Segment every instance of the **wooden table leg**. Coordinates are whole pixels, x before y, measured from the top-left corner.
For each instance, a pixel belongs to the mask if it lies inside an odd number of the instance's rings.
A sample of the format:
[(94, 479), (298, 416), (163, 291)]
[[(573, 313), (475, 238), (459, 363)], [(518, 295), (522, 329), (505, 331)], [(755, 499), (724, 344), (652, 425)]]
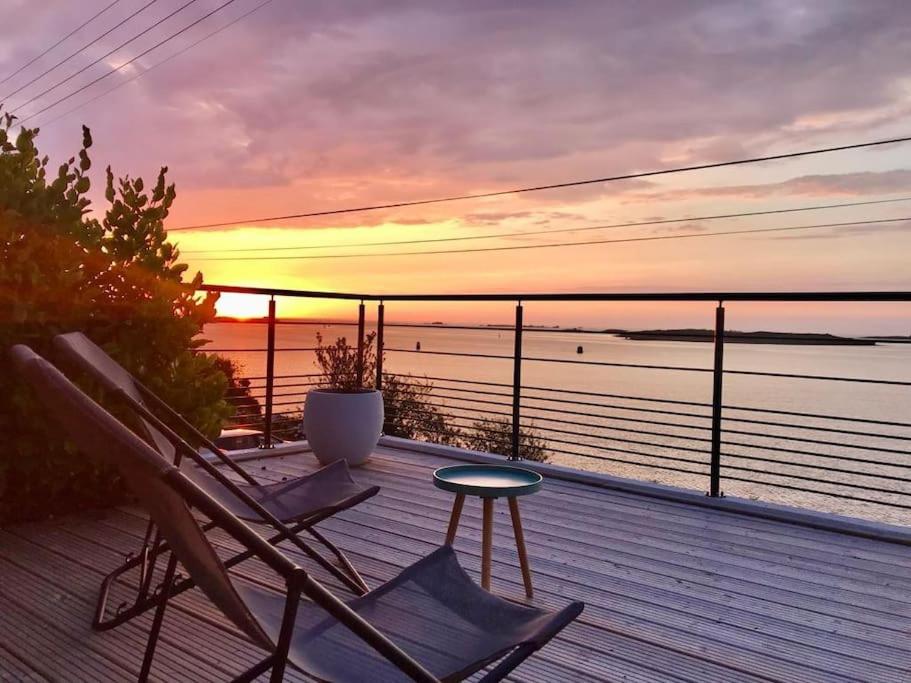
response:
[(483, 528), (481, 582), (482, 587), (486, 590), (490, 590), (491, 564), (492, 538), (492, 523), (494, 499), (486, 497), (482, 499), (483, 501)]
[(456, 495), (446, 536), (446, 545), (453, 545), (465, 499), (465, 494), (460, 493)]
[(514, 497), (509, 497), (508, 500), (519, 559), (526, 595), (529, 599), (533, 597), (533, 592), (531, 576), (519, 511), (518, 500)]

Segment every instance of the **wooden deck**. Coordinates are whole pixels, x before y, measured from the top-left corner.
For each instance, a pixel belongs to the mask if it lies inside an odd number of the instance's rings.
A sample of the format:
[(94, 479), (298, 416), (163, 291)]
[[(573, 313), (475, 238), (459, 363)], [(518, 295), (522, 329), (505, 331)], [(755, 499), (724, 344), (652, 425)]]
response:
[[(835, 681), (911, 681), (911, 548), (550, 479), (541, 492), (521, 502), (538, 603), (557, 606), (573, 598), (588, 603), (581, 619), (514, 673), (513, 680), (532, 681)], [(0, 680), (122, 681), (136, 679), (149, 617), (102, 634), (88, 628), (100, 578), (137, 545), (145, 524), (138, 511), (129, 509), (83, 515), (0, 530)], [(356, 472), (358, 480), (383, 486), (379, 496), (320, 525), (346, 551), (373, 586), (442, 543), (452, 499), (429, 482), (432, 468), (453, 462), (438, 456), (380, 448), (370, 464)], [(165, 622), (154, 671), (158, 681), (226, 681), (262, 655), (227, 624), (197, 590), (178, 597)], [(522, 587), (507, 509), (502, 500), (495, 509), (493, 591), (520, 599)], [(477, 577), (481, 539), (480, 504), (467, 501), (455, 546), (465, 567)], [(246, 462), (259, 478), (276, 480), (314, 469), (314, 458), (305, 454)], [(258, 581), (275, 583), (263, 566), (248, 562), (237, 573)], [(228, 538), (214, 535), (224, 552), (234, 549)], [(289, 672), (287, 680), (308, 680), (304, 674)]]

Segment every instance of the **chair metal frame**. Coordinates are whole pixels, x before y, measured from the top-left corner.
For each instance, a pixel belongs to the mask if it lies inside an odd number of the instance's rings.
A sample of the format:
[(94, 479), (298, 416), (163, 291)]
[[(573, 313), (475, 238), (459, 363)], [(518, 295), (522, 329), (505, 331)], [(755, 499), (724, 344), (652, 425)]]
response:
[[(222, 506), (176, 468), (165, 475), (164, 479), (191, 507), (200, 511), (216, 526), (222, 529), (272, 569), (284, 580), (286, 587), (286, 602), (280, 631), (274, 651), (234, 679), (235, 683), (250, 681), (271, 669), (270, 682), (277, 683), (281, 681), (285, 670), (299, 602), (303, 594), (348, 628), (412, 679), (426, 683), (440, 683), (437, 678), (313, 578), (309, 574)], [(172, 553), (156, 601), (156, 611), (143, 660), (139, 681), (145, 683), (151, 668), (163, 618), (173, 590), (178, 558)]]
[[(247, 630), (248, 636), (268, 651), (267, 655), (233, 680), (248, 682), (269, 671), (271, 683), (280, 683), (286, 669), (301, 596), (306, 597), (412, 680), (424, 683), (442, 683), (439, 679), (343, 601), (336, 597), (299, 565), (209, 494), (161, 453), (83, 393), (55, 368), (25, 346), (14, 347), (14, 361), (22, 372), (35, 363), (35, 376), (30, 378), (42, 389), (52, 387), (72, 394), (57, 410), (75, 408), (84, 417), (99, 420), (98, 429), (114, 440), (113, 460), (100, 454), (95, 456), (120, 469), (135, 487), (143, 484), (135, 478), (143, 466), (147, 471), (141, 476), (155, 479), (173, 492), (184, 505), (172, 512), (150, 506), (150, 517), (174, 514), (188, 516), (215, 560), (211, 570), (198, 563), (189, 544), (185, 548), (191, 571), (217, 571), (230, 586), (231, 580), (224, 562), (220, 562), (193, 509), (209, 520), (208, 528), (219, 527), (247, 550), (241, 555), (257, 557), (280, 576), (285, 585), (285, 602), (277, 637), (268, 636), (259, 628), (262, 638)], [(139, 674), (139, 683), (146, 683), (149, 677), (166, 610), (171, 598), (194, 584), (192, 579), (178, 579), (177, 573), (182, 535), (187, 532), (163, 517), (164, 529), (170, 527), (175, 549), (170, 553), (163, 580), (153, 591), (150, 604), (155, 610)], [(525, 641), (503, 652), (499, 661), (481, 680), (485, 683), (499, 681), (577, 617), (584, 607), (581, 603), (572, 603), (559, 612), (554, 613), (532, 641)], [(291, 530), (244, 491), (237, 490), (242, 501), (279, 531), (279, 536), (292, 538), (307, 553), (307, 544), (291, 535)], [(171, 430), (162, 433), (174, 439), (177, 450), (189, 456), (220, 481), (228, 481), (223, 473)], [(491, 660), (479, 660), (451, 677), (461, 680), (492, 664)], [(97, 448), (98, 444), (81, 437), (76, 441), (84, 447)], [(58, 385), (41, 386), (45, 376), (54, 377)], [(136, 407), (148, 420), (155, 417), (141, 404)], [(236, 616), (223, 612), (239, 626)], [(150, 573), (143, 578), (151, 585)], [(161, 458), (160, 466), (150, 463)], [(68, 430), (77, 429), (70, 423)]]
[[(367, 594), (369, 587), (341, 550), (312, 527), (319, 522), (335, 514), (337, 509), (326, 510), (297, 521), (290, 525), (280, 520), (244, 491), (145, 405), (136, 400), (120, 387), (112, 392), (114, 398), (160, 431), (175, 448), (174, 466), (179, 467), (184, 457), (188, 457), (261, 517), (261, 521), (279, 532), (267, 539), (272, 545), (288, 540), (358, 596)], [(154, 521), (150, 519), (139, 552), (131, 556), (103, 579), (91, 627), (98, 631), (110, 630), (149, 610), (157, 604), (158, 596), (150, 589), (159, 557), (170, 550), (166, 542), (161, 539)], [(255, 479), (182, 417), (142, 384), (134, 380), (141, 394), (197, 438), (234, 472), (253, 485), (258, 485)], [(123, 575), (138, 567), (140, 572), (139, 589), (133, 604), (120, 604), (113, 616), (106, 618), (108, 597), (115, 582)], [(303, 531), (309, 533), (331, 551), (345, 570), (340, 570), (298, 535)], [(232, 567), (252, 557), (252, 552), (242, 552), (224, 561), (226, 567)], [(369, 487), (354, 501), (355, 505), (372, 496), (378, 491), (378, 487)], [(175, 595), (193, 587), (195, 583), (188, 579), (180, 582), (178, 590), (168, 595)], [(206, 533), (217, 525), (210, 522), (202, 527)]]
[[(223, 507), (178, 470), (174, 469), (164, 475), (164, 479), (188, 504), (210, 519), (212, 524), (222, 529), (272, 569), (285, 581), (286, 601), (279, 635), (273, 652), (233, 679), (233, 683), (247, 683), (270, 670), (270, 683), (280, 683), (284, 675), (299, 602), (302, 595), (311, 600), (413, 680), (422, 683), (442, 683), (439, 679), (338, 598), (271, 544)], [(495, 683), (502, 680), (537, 650), (545, 645), (577, 616), (580, 609), (571, 604), (559, 612), (537, 643), (527, 643), (517, 646), (480, 679), (478, 683)], [(139, 682), (145, 683), (148, 679), (169, 598), (176, 594), (188, 580), (175, 582), (177, 557), (172, 553), (155, 601), (156, 610), (143, 658)]]

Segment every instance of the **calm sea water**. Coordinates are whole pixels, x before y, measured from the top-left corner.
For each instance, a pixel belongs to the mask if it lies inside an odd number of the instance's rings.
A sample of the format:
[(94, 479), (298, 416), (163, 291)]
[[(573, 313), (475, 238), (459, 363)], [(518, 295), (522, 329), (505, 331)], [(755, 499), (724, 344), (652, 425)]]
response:
[[(911, 525), (911, 511), (855, 499), (911, 504), (911, 445), (911, 387), (766, 376), (726, 374), (723, 462), (723, 490), (728, 494)], [(553, 463), (706, 491), (710, 408), (617, 397), (710, 403), (712, 394), (711, 372), (620, 367), (573, 363), (577, 361), (711, 369), (712, 344), (683, 342), (629, 341), (610, 335), (529, 330), (524, 334), (522, 374), (525, 386), (613, 395), (609, 397), (525, 390), (522, 422), (548, 440)], [(512, 383), (512, 360), (438, 355), (447, 352), (511, 356), (514, 347), (511, 331), (386, 327), (387, 372), (508, 384)], [(842, 347), (727, 344), (725, 351), (726, 370), (878, 379), (911, 382), (911, 344), (882, 344), (871, 347)], [(262, 324), (218, 323), (205, 328), (210, 348), (222, 349), (242, 365), (245, 376), (265, 375), (265, 354), (257, 349), (265, 348), (266, 328)], [(506, 392), (510, 389), (433, 380), (438, 403), (467, 423), (489, 411), (507, 414), (509, 398), (471, 391)], [(280, 325), (277, 330), (277, 348), (314, 347), (317, 330), (329, 341), (344, 335), (353, 343), (357, 329), (349, 326)], [(283, 351), (276, 354), (276, 375), (292, 375), (316, 372), (312, 351)], [(902, 423), (903, 427), (750, 411), (746, 408)], [(305, 389), (285, 389), (281, 411), (295, 410), (303, 402)], [(548, 400), (544, 397), (572, 400), (591, 405), (569, 405)], [(805, 492), (796, 488), (822, 490), (834, 496)], [(663, 464), (694, 473), (656, 468)], [(636, 454), (658, 454), (661, 459)], [(542, 362), (536, 358), (568, 362)]]

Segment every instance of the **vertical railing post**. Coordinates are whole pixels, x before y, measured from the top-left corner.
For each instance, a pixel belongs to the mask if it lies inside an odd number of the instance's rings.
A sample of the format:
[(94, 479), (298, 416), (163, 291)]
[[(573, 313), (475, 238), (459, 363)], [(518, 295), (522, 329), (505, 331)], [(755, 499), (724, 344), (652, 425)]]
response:
[(384, 304), (381, 300), (377, 308), (376, 347), (376, 370), (375, 389), (382, 390), (383, 370), (384, 327)]
[(276, 314), (276, 303), (274, 296), (269, 299), (268, 311), (266, 374), (265, 412), (264, 421), (264, 436), (261, 448), (269, 449), (273, 447), (272, 440), (274, 373)]
[(358, 311), (358, 329), (357, 350), (356, 373), (356, 385), (358, 389), (363, 388), (364, 362), (365, 321), (365, 303), (361, 301)]
[(513, 370), (512, 407), (512, 427), (510, 460), (517, 460), (521, 459), (520, 446), (520, 401), (521, 379), (522, 349), (523, 317), (523, 309), (521, 301), (517, 301), (515, 313)]
[(709, 496), (718, 497), (724, 495), (721, 491), (721, 437), (723, 380), (724, 368), (723, 364), (724, 356), (725, 313), (723, 302), (719, 300), (715, 315), (714, 348), (711, 444), (710, 483)]

